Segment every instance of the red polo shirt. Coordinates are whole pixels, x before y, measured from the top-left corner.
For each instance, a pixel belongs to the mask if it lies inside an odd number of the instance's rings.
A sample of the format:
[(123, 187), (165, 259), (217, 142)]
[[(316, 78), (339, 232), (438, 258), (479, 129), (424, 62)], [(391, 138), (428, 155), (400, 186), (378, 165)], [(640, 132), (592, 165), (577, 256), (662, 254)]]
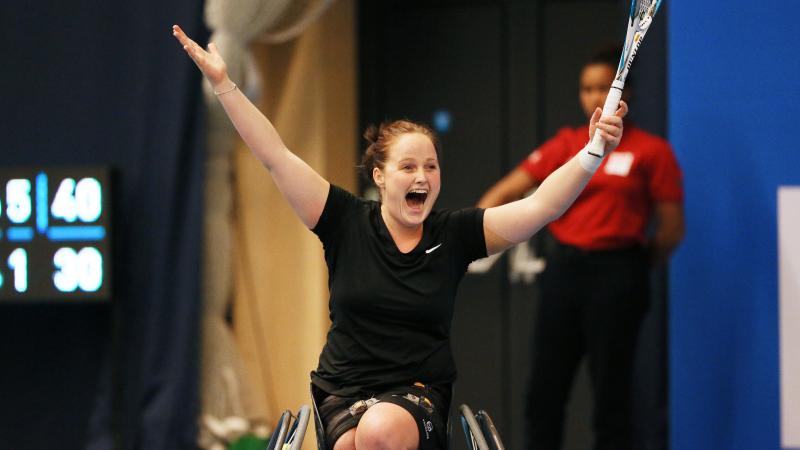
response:
[[(680, 168), (668, 142), (626, 123), (621, 142), (615, 151), (607, 156), (584, 190), (563, 216), (549, 225), (550, 232), (561, 242), (589, 250), (621, 249), (644, 242), (646, 229), (655, 204), (659, 202), (681, 202), (683, 198)], [(562, 128), (557, 134), (534, 151), (519, 167), (524, 170), (539, 183), (581, 150), (588, 141), (588, 125), (578, 128)]]

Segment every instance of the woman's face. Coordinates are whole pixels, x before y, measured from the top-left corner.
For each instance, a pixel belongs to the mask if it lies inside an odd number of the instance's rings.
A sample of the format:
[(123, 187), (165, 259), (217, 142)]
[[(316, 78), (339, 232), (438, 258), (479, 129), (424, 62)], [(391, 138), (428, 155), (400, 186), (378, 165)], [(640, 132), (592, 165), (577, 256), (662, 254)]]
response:
[(606, 64), (599, 63), (585, 66), (581, 72), (579, 84), (579, 96), (582, 109), (589, 119), (597, 107), (603, 108), (609, 90), (614, 79), (616, 69)]
[(436, 150), (431, 140), (422, 133), (406, 133), (396, 138), (390, 145), (384, 170), (373, 168), (373, 178), (381, 193), (382, 208), (395, 223), (407, 227), (418, 227), (429, 214), (438, 196), (440, 189), (440, 171)]

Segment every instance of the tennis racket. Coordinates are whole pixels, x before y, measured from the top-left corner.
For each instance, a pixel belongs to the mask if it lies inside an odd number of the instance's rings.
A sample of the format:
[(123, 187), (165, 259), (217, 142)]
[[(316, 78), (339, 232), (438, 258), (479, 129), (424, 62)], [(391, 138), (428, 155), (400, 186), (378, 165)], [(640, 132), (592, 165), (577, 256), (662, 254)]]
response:
[[(614, 115), (618, 107), (625, 81), (633, 61), (648, 29), (661, 3), (661, 0), (632, 0), (625, 41), (618, 68), (605, 102), (602, 113), (604, 115)], [(596, 131), (588, 149), (588, 153), (594, 156), (602, 158), (604, 154), (605, 140)]]

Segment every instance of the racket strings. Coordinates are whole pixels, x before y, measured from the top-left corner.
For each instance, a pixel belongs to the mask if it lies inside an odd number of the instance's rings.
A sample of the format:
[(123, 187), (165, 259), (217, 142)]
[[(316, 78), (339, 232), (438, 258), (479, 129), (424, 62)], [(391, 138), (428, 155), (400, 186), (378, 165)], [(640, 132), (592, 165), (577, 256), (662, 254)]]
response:
[(640, 19), (642, 19), (646, 16), (650, 16), (654, 15), (655, 11), (655, 6), (658, 2), (658, 0), (638, 0), (634, 16), (639, 16)]

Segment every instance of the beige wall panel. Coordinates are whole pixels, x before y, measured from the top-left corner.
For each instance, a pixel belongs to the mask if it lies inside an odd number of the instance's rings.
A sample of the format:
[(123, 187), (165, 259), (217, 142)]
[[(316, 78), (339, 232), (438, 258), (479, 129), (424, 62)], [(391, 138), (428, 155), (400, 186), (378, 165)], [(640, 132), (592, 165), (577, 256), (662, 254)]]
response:
[[(295, 410), (302, 404), (308, 404), (309, 372), (315, 368), (327, 331), (327, 274), (320, 242), (298, 219), (275, 186), (265, 169), (241, 143), (235, 154), (237, 255), (235, 317), (237, 338), (247, 365), (265, 398), (260, 399), (268, 413), (268, 420), (273, 423), (283, 409)], [(351, 190), (356, 187), (355, 152), (358, 145), (355, 81), (355, 43), (354, 1), (339, 0), (321, 18), (298, 39), (287, 44), (255, 47), (255, 52), (263, 77), (263, 92), (259, 107), (272, 121), (290, 149), (330, 181)], [(308, 432), (304, 449), (315, 449), (313, 425)]]

